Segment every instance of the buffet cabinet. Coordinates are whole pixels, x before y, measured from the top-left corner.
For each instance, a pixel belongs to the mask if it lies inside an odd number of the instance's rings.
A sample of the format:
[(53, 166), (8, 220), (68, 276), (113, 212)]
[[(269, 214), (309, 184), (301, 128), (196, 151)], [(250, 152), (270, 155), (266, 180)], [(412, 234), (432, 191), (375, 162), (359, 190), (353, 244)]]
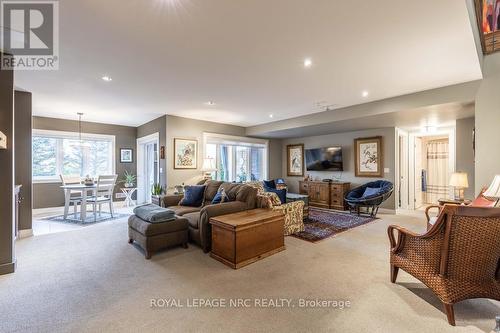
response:
[(350, 189), (350, 182), (334, 182), (312, 181), (299, 181), (299, 190), (300, 194), (304, 194), (309, 196), (309, 205), (322, 208), (341, 210), (347, 210), (348, 206), (344, 200), (345, 196)]

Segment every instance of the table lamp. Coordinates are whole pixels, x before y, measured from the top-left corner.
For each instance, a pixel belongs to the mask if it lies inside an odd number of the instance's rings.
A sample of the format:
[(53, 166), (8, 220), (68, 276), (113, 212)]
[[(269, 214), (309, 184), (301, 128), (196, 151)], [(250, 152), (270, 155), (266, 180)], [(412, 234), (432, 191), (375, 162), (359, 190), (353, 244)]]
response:
[(464, 201), (464, 190), (469, 187), (468, 182), (467, 174), (462, 172), (456, 172), (451, 175), (449, 185), (453, 187), (454, 187), (454, 199), (460, 201)]
[(488, 188), (484, 193), (483, 191), (483, 196), (490, 198), (500, 199), (500, 175), (496, 175)]
[(211, 173), (215, 171), (217, 171), (217, 169), (215, 166), (215, 159), (211, 158), (205, 158), (203, 162), (202, 169), (200, 170), (204, 173), (203, 174), (204, 179), (212, 179), (212, 177)]

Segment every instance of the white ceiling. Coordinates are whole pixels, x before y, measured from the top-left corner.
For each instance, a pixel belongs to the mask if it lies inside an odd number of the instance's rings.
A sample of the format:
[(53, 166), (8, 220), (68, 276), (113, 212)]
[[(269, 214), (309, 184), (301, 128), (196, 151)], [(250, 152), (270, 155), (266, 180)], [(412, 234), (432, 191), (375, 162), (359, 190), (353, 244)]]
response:
[[(85, 112), (84, 120), (136, 126), (165, 114), (246, 126), (295, 117), (321, 111), (313, 105), (319, 101), (343, 107), (482, 78), (481, 71), (465, 2), (453, 0), (427, 0), (411, 1), (389, 0), (342, 1), (322, 0), (258, 0), (246, 1), (224, 0), (60, 0), (60, 70), (52, 72), (38, 71), (16, 72), (16, 85), (33, 92), (34, 115), (76, 119), (76, 112)], [(302, 64), (305, 57), (313, 59), (313, 68), (305, 69)], [(105, 74), (112, 76), (113, 82), (105, 82), (100, 79)], [(205, 102), (212, 100), (218, 104), (214, 107), (206, 106)], [(370, 91), (368, 98), (361, 97), (362, 90)]]

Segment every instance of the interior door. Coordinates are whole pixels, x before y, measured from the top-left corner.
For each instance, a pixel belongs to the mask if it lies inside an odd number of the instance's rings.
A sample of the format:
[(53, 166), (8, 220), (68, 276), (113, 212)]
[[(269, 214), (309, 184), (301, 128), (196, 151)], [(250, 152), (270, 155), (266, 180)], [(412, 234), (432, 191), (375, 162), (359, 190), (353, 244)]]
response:
[(415, 184), (414, 188), (415, 194), (415, 209), (420, 208), (423, 204), (422, 180), (423, 161), (422, 150), (422, 138), (418, 137), (415, 137), (415, 160), (414, 158), (415, 166)]

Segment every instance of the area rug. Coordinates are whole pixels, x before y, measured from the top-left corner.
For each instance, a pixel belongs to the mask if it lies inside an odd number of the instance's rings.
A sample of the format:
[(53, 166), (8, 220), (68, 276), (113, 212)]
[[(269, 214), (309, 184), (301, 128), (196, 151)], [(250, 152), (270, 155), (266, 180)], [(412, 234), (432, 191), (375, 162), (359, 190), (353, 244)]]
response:
[(314, 243), (328, 238), (345, 231), (368, 223), (376, 220), (376, 218), (361, 216), (359, 216), (352, 214), (314, 208), (310, 207), (309, 212), (309, 218), (304, 222), (305, 226), (305, 231), (297, 233), (293, 235), (294, 237)]
[(44, 218), (40, 220), (44, 220), (56, 222), (76, 224), (83, 225), (88, 225), (98, 223), (115, 220), (130, 216), (126, 214), (122, 214), (114, 213), (113, 218), (109, 212), (102, 212), (100, 217), (98, 213), (95, 220), (92, 212), (87, 212), (86, 218), (84, 222), (80, 219), (80, 213), (74, 214), (68, 214), (66, 219), (64, 219), (64, 215), (60, 215)]

